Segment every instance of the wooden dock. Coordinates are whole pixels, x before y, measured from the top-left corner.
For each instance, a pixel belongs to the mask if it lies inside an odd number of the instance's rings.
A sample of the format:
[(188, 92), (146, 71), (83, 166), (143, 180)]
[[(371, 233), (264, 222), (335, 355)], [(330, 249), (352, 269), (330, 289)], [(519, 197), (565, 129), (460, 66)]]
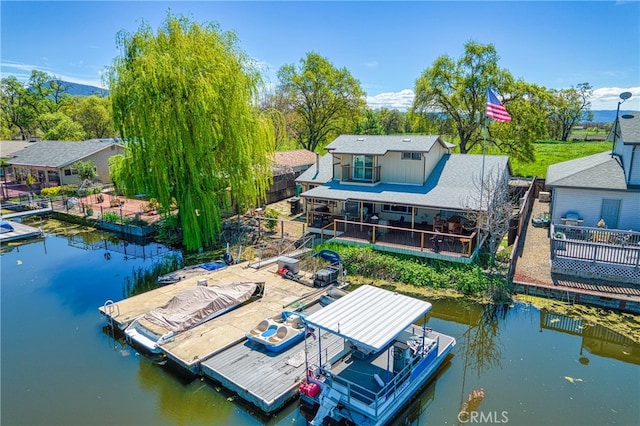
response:
[[(183, 333), (164, 343), (161, 347), (167, 358), (194, 374), (200, 374), (200, 361), (207, 359), (214, 354), (243, 340), (246, 332), (254, 327), (263, 319), (279, 314), (285, 305), (295, 302), (306, 295), (312, 300), (314, 295), (319, 296), (317, 289), (283, 278), (277, 274), (277, 265), (262, 269), (249, 268), (245, 263), (214, 271), (203, 270), (203, 274), (190, 276), (181, 281), (114, 303), (107, 303), (99, 309), (114, 326), (122, 330), (137, 317), (164, 304), (175, 295), (190, 287), (197, 285), (199, 279), (206, 278), (209, 286), (219, 283), (239, 281), (265, 282), (265, 295), (260, 299), (235, 309)], [(304, 299), (299, 302), (304, 303)]]
[(41, 229), (19, 223), (18, 222), (8, 221), (10, 223), (14, 230), (12, 231), (0, 233), (0, 243), (36, 237), (42, 235), (43, 233)]
[[(271, 413), (280, 409), (288, 402), (298, 396), (298, 387), (305, 379), (306, 372), (305, 355), (305, 346), (307, 353), (309, 366), (318, 366), (318, 340), (309, 337), (280, 353), (269, 352), (261, 345), (245, 341), (237, 344), (209, 358), (201, 363), (201, 369), (204, 376), (220, 384), (246, 401), (256, 406), (266, 413)], [(322, 334), (323, 352), (330, 358), (344, 350), (344, 340), (340, 337), (327, 332)], [(312, 307), (319, 309), (321, 305)]]

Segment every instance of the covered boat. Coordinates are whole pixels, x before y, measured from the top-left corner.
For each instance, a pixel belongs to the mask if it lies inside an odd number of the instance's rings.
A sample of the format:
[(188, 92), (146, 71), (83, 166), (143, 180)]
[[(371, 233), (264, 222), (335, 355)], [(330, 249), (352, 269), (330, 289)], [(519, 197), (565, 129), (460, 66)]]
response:
[(144, 314), (133, 321), (125, 330), (125, 336), (129, 342), (141, 347), (152, 353), (161, 353), (160, 345), (165, 341), (179, 334), (229, 311), (254, 298), (262, 296), (265, 283), (255, 282), (234, 282), (210, 287), (199, 285), (188, 289), (171, 298), (167, 303)]
[[(305, 320), (307, 327), (317, 328), (318, 350), (317, 365), (308, 365), (306, 381), (299, 386), (301, 402), (311, 405), (311, 412), (315, 411), (311, 424), (319, 425), (328, 420), (364, 425), (387, 425), (409, 400), (434, 374), (455, 345), (455, 338), (434, 331), (426, 327), (426, 316), (431, 307), (431, 303), (365, 284), (320, 310), (308, 315)], [(341, 337), (342, 350), (328, 359), (323, 344), (323, 335), (332, 335)], [(420, 319), (422, 326), (414, 325)]]
[(303, 339), (305, 331), (304, 320), (304, 316), (299, 313), (291, 311), (282, 311), (279, 315), (262, 320), (255, 328), (246, 333), (247, 339), (252, 342), (262, 344), (268, 350), (274, 352), (280, 352), (297, 342)]

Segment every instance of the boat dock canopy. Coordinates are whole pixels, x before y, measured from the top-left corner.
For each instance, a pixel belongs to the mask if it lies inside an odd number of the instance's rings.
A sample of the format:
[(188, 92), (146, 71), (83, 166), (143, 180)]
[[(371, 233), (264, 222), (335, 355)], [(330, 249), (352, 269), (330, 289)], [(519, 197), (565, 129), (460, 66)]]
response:
[(306, 317), (305, 322), (311, 326), (326, 330), (338, 335), (352, 342), (361, 350), (367, 350), (373, 352), (379, 352), (399, 334), (431, 309), (432, 305), (428, 302), (368, 285), (363, 285), (320, 310)]

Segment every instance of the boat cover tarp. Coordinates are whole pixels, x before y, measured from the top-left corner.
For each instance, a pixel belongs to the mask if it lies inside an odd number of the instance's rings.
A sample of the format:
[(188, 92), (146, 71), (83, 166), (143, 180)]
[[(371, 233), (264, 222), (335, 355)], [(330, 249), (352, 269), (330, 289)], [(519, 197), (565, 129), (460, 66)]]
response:
[(215, 313), (229, 308), (249, 300), (259, 287), (257, 282), (235, 282), (227, 284), (212, 286), (195, 286), (186, 290), (175, 296), (164, 305), (150, 311), (143, 316), (144, 319), (154, 324), (177, 333), (184, 331), (196, 325)]
[(433, 306), (428, 302), (379, 288), (367, 285), (362, 286), (333, 302), (322, 309), (307, 316), (305, 321), (309, 326), (323, 329), (347, 339), (361, 348), (377, 353), (405, 329), (428, 312)]

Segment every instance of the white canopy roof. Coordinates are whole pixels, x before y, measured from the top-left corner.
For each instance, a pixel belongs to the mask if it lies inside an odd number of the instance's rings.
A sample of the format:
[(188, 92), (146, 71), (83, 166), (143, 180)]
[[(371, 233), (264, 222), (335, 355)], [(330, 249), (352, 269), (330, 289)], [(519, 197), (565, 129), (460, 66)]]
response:
[(428, 302), (406, 296), (376, 287), (364, 285), (348, 294), (338, 299), (322, 309), (307, 316), (304, 321), (311, 326), (326, 330), (349, 340), (361, 349), (378, 352), (382, 349), (399, 334), (431, 309), (432, 305)]

